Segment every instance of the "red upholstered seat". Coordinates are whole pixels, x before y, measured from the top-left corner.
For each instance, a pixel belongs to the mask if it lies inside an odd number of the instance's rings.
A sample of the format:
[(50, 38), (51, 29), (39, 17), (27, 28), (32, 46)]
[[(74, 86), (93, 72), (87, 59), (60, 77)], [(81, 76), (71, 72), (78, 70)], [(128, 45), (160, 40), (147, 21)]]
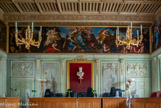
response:
[(156, 97), (157, 93), (158, 92), (153, 92), (150, 97), (152, 97), (150, 98)]
[(161, 98), (161, 93), (159, 97)]

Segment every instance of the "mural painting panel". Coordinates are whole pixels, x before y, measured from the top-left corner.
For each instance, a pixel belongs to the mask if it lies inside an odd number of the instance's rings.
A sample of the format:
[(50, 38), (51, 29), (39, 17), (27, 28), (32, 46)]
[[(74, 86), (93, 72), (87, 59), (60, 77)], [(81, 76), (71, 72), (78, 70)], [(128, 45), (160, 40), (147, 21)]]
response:
[(158, 49), (159, 47), (160, 49), (161, 43), (161, 17), (157, 22), (152, 28), (152, 51), (154, 51)]
[[(28, 50), (26, 49), (24, 45), (18, 46), (16, 46), (15, 39), (15, 29), (14, 27), (10, 27), (9, 31), (10, 37), (10, 41), (9, 52), (12, 53), (149, 53), (149, 28), (143, 28), (143, 38), (142, 42), (137, 45), (139, 46), (136, 46), (130, 45), (130, 49), (126, 49), (125, 46), (118, 46), (115, 44), (116, 36), (116, 31), (117, 27), (43, 27), (42, 30), (42, 40), (39, 48), (37, 48), (33, 46)], [(120, 39), (125, 41), (126, 35), (126, 27), (121, 27), (119, 30)], [(26, 28), (24, 27), (18, 27), (19, 33), (18, 31), (18, 36), (20, 39), (25, 38), (25, 32)], [(34, 34), (33, 38), (38, 41), (40, 27), (35, 27), (34, 30)], [(137, 40), (137, 34), (137, 30), (140, 31), (140, 28), (133, 28), (133, 39)]]
[(1, 49), (6, 52), (6, 47), (7, 47), (6, 43), (7, 39), (7, 27), (0, 19), (0, 49)]

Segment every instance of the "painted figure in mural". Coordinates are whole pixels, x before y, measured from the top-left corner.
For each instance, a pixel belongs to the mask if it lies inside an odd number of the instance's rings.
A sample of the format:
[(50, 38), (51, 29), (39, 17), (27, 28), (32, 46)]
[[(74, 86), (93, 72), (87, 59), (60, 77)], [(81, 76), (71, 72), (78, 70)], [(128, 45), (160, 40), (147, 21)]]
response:
[(109, 29), (105, 29), (98, 31), (99, 36), (96, 38), (99, 40), (100, 44), (103, 44), (104, 40), (108, 37), (110, 36), (109, 31)]
[(157, 28), (157, 29), (159, 36), (159, 40), (160, 38), (159, 42), (161, 46), (161, 22), (160, 20)]
[(46, 48), (45, 52), (49, 53), (60, 52), (60, 49), (57, 48), (58, 45), (56, 40), (55, 42), (48, 46), (48, 48)]
[(105, 44), (104, 43), (102, 50), (103, 53), (109, 53), (110, 52), (110, 48), (109, 45)]
[(74, 52), (76, 48), (77, 48), (76, 43), (73, 39), (74, 38), (67, 35), (66, 38), (65, 43), (64, 41), (63, 50), (64, 48), (66, 52), (67, 51), (72, 52), (70, 51)]
[(61, 39), (61, 37), (58, 31), (56, 31), (56, 28), (54, 28), (50, 30), (45, 34), (47, 35), (47, 39), (45, 43), (45, 46), (48, 46), (49, 44), (53, 44), (52, 43)]
[(95, 52), (98, 48), (97, 49), (98, 45), (98, 42), (94, 34), (92, 33), (94, 32), (89, 29), (85, 29), (83, 30), (82, 30), (81, 34), (83, 35), (86, 45), (86, 50), (87, 52), (90, 51), (94, 50)]

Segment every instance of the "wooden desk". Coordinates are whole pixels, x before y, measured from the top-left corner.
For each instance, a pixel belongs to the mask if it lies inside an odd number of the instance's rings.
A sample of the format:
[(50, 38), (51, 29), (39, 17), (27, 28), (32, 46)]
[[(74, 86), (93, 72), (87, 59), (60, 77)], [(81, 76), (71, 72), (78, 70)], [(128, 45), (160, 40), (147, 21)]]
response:
[(103, 108), (126, 108), (126, 98), (102, 98), (103, 104)]
[(101, 98), (91, 98), (85, 97), (87, 98), (78, 98), (78, 107), (81, 108), (101, 108)]
[(29, 105), (30, 103), (29, 108), (43, 108), (44, 104), (44, 98), (29, 98)]
[(65, 98), (44, 98), (44, 108), (77, 108), (77, 98), (67, 98), (63, 97)]
[[(20, 98), (8, 97), (4, 98), (0, 98), (0, 104), (1, 102), (0, 107), (1, 108), (20, 108)], [(2, 106), (2, 104), (3, 104), (3, 105)]]
[(29, 102), (30, 104), (34, 104), (38, 106), (29, 106), (29, 108), (77, 108), (77, 98), (64, 98), (66, 97), (62, 98), (63, 97), (59, 98), (29, 98)]
[(161, 98), (133, 98), (132, 101), (132, 108), (161, 108)]

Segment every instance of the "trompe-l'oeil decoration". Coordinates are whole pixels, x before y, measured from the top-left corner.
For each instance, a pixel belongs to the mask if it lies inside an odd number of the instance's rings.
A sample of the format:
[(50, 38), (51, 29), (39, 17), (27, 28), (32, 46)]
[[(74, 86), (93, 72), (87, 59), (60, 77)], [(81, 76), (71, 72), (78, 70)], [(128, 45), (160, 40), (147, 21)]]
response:
[(77, 72), (77, 76), (80, 78), (78, 78), (81, 84), (81, 82), (82, 78), (83, 80), (84, 72), (82, 72), (82, 67), (79, 67), (79, 72)]
[(42, 35), (41, 37), (42, 31), (42, 27), (40, 27), (39, 36), (39, 40), (37, 41), (36, 42), (33, 38), (33, 30), (34, 24), (32, 21), (32, 26), (30, 30), (30, 25), (28, 25), (27, 29), (25, 31), (25, 38), (21, 37), (22, 38), (17, 37), (19, 36), (19, 32), (17, 26), (17, 22), (15, 22), (15, 30), (16, 30), (15, 34), (15, 38), (16, 44), (17, 46), (21, 45), (25, 45), (25, 48), (29, 50), (31, 45), (37, 47), (38, 49), (42, 40)]
[(120, 40), (119, 29), (119, 27), (117, 27), (116, 34), (116, 38), (115, 42), (117, 47), (120, 46), (124, 46), (127, 48), (125, 49), (130, 49), (131, 44), (133, 46), (137, 46), (138, 47), (140, 43), (141, 43), (143, 39), (142, 30), (142, 26), (141, 24), (140, 31), (141, 33), (139, 37), (139, 32), (137, 29), (137, 39), (133, 38), (132, 35), (133, 35), (132, 30), (132, 21), (131, 23), (131, 27), (128, 26), (126, 32), (126, 38), (122, 40)]

